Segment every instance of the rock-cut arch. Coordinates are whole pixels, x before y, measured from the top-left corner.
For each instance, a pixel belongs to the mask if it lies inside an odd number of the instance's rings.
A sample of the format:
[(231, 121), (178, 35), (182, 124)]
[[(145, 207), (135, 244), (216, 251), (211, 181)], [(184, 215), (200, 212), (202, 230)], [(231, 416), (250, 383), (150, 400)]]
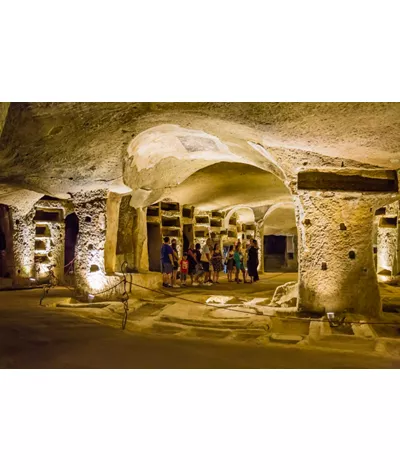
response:
[(132, 140), (128, 147), (128, 154), (125, 162), (123, 175), (124, 183), (132, 189), (132, 202), (137, 207), (144, 207), (152, 204), (162, 199), (168, 189), (174, 188), (198, 171), (216, 163), (226, 162), (246, 164), (266, 171), (271, 172), (271, 160), (260, 160), (260, 154), (245, 142), (248, 148), (245, 153), (236, 148), (232, 148), (217, 137), (200, 130), (185, 128), (170, 123), (154, 127), (142, 132)]

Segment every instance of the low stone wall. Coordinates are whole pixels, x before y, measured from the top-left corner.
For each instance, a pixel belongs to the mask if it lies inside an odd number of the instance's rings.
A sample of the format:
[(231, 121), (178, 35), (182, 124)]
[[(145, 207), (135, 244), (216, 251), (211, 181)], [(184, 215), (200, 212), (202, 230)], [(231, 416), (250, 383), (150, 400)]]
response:
[[(123, 274), (119, 273), (103, 276), (97, 273), (92, 273), (97, 275), (97, 277), (92, 279), (89, 276), (87, 284), (82, 288), (81, 286), (81, 294), (87, 295), (92, 294), (96, 300), (105, 300), (118, 299), (123, 292), (124, 287), (123, 282)], [(162, 284), (162, 276), (158, 273), (127, 273), (126, 278), (128, 283), (126, 287), (128, 294), (130, 294), (137, 290), (144, 294), (148, 288), (149, 289), (159, 289)], [(142, 287), (147, 289), (140, 288)]]

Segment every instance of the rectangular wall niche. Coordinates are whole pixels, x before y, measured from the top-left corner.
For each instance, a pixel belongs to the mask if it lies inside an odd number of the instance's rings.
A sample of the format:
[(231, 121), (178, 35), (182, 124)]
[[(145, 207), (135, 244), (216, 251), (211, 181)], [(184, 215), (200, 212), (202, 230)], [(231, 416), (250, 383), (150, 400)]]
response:
[(182, 211), (182, 216), (186, 218), (192, 218), (193, 214), (193, 210), (190, 208), (183, 208)]
[(233, 231), (228, 231), (228, 237), (231, 238), (235, 238), (237, 235), (237, 233)]
[(46, 243), (42, 240), (35, 240), (35, 250), (39, 251), (43, 251), (46, 250)]
[(386, 213), (386, 208), (384, 207), (382, 207), (378, 209), (375, 212), (375, 214), (376, 216), (381, 215), (385, 215)]
[(63, 220), (61, 210), (56, 210), (52, 211), (48, 210), (37, 210), (34, 219), (35, 221), (50, 222), (60, 222)]
[(195, 237), (198, 238), (204, 238), (208, 236), (208, 233), (205, 231), (195, 231)]
[(50, 231), (48, 225), (36, 225), (35, 229), (36, 235), (36, 236), (43, 237), (50, 237)]
[(220, 220), (215, 219), (211, 219), (210, 226), (213, 227), (222, 227), (222, 221)]
[(162, 220), (162, 226), (165, 227), (180, 227), (180, 221), (179, 217), (164, 217), (163, 215)]
[(208, 224), (209, 222), (209, 217), (207, 216), (196, 216), (196, 218), (195, 219), (197, 224)]
[(235, 217), (231, 217), (233, 218), (230, 218), (229, 223), (229, 225), (236, 225), (237, 223), (237, 219)]
[(161, 202), (161, 210), (166, 211), (179, 211), (180, 209), (179, 203)]
[(147, 216), (154, 217), (158, 217), (160, 212), (159, 206), (157, 205), (152, 205), (154, 206), (149, 206), (147, 209)]
[(379, 225), (380, 227), (387, 228), (396, 228), (397, 226), (397, 217), (382, 217), (380, 220)]
[(370, 177), (361, 175), (343, 174), (330, 172), (312, 171), (298, 172), (298, 190), (322, 190), (339, 191), (362, 192), (398, 192), (397, 172), (393, 171), (385, 171), (386, 178)]
[(163, 236), (176, 237), (180, 237), (181, 233), (180, 229), (166, 228), (162, 228), (162, 232)]
[(222, 217), (222, 213), (218, 211), (212, 211), (211, 215), (213, 216), (211, 217), (220, 218)]

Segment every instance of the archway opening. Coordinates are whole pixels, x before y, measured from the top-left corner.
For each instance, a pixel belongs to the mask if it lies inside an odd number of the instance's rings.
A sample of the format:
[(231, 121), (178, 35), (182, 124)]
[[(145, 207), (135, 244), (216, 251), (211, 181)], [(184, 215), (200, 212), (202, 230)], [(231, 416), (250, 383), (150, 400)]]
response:
[(160, 250), (162, 243), (162, 239), (161, 235), (160, 224), (156, 223), (151, 223), (147, 222), (147, 233), (148, 237), (147, 241), (148, 243), (149, 265), (149, 270), (155, 272), (161, 272), (160, 255)]
[(74, 261), (76, 254), (76, 247), (79, 230), (79, 222), (78, 218), (75, 213), (70, 213), (65, 219), (65, 247), (64, 252), (65, 274), (74, 274)]
[(270, 208), (265, 215), (263, 221), (264, 269), (265, 272), (296, 272), (298, 269), (297, 227), (294, 207), (292, 203), (278, 203)]
[(13, 269), (13, 258), (14, 260), (12, 245), (12, 236), (10, 215), (8, 206), (0, 204), (0, 278), (10, 279), (12, 275)]

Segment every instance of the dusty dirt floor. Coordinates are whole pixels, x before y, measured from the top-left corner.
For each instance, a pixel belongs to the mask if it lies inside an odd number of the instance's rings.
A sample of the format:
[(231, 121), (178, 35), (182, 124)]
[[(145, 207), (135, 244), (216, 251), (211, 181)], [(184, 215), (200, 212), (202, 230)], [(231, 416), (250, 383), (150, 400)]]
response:
[[(183, 308), (176, 308), (176, 299), (167, 298), (161, 294), (138, 292), (132, 302), (136, 306), (130, 314), (127, 329), (123, 332), (120, 327), (120, 302), (105, 303), (106, 307), (76, 308), (72, 305), (68, 308), (56, 307), (70, 303), (70, 292), (64, 288), (54, 288), (45, 300), (45, 306), (38, 306), (42, 290), (10, 291), (0, 292), (0, 367), (5, 368), (396, 368), (400, 367), (400, 358), (362, 352), (351, 352), (325, 348), (301, 347), (294, 345), (231, 340), (231, 336), (221, 339), (214, 333), (221, 330), (220, 325), (215, 328), (206, 328), (201, 323), (197, 329), (211, 334), (182, 335), (173, 329), (159, 332), (153, 327), (144, 328), (154, 314), (149, 298), (159, 303), (157, 313), (168, 317), (168, 308), (180, 313)], [(240, 286), (234, 293), (240, 297), (271, 297), (276, 286), (293, 279), (292, 273), (279, 276), (267, 275), (259, 284)], [(220, 293), (224, 296), (232, 290), (228, 284), (208, 288), (189, 289), (183, 294), (178, 289), (167, 291), (180, 296), (194, 295), (197, 299)], [(223, 322), (248, 321), (245, 310), (236, 317), (222, 315), (206, 320)], [(192, 316), (188, 307), (186, 319)], [(135, 322), (141, 324), (142, 328), (135, 328)], [(262, 323), (266, 318), (257, 316)], [(188, 325), (179, 325), (183, 329)], [(196, 320), (198, 315), (192, 313)]]

